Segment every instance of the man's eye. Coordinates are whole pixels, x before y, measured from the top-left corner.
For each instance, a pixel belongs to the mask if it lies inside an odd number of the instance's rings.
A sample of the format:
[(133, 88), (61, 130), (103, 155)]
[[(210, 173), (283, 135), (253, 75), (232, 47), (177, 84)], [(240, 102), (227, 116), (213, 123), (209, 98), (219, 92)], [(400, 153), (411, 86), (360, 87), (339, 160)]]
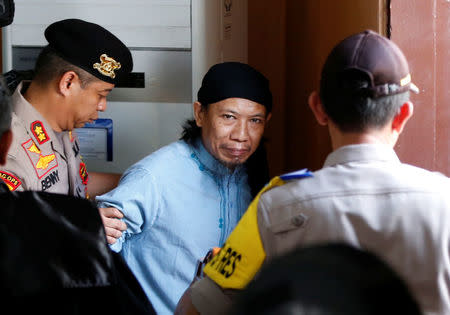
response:
[(253, 118), (252, 117), (251, 122), (259, 124), (263, 122), (261, 119), (257, 118)]
[(234, 116), (229, 114), (224, 114), (223, 116), (224, 118), (229, 120), (234, 118)]

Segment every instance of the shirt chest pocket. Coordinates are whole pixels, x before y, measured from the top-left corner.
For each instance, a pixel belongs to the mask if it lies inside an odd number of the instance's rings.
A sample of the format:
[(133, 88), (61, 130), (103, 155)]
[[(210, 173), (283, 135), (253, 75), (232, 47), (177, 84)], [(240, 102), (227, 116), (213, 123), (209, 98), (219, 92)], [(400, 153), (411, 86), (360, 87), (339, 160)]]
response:
[(302, 213), (298, 213), (300, 214), (294, 214), (287, 216), (289, 217), (281, 218), (276, 222), (275, 222), (270, 226), (270, 230), (275, 234), (279, 234), (291, 231), (298, 229), (304, 229), (308, 226), (309, 217)]

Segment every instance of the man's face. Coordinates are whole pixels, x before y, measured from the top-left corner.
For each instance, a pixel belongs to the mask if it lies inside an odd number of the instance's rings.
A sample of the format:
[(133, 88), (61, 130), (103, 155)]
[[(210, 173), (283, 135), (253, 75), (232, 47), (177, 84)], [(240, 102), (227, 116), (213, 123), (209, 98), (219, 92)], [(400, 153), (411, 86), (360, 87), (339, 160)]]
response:
[(72, 110), (73, 128), (78, 128), (83, 127), (87, 122), (92, 122), (98, 118), (98, 111), (105, 111), (107, 106), (106, 102), (106, 98), (110, 91), (114, 88), (114, 84), (109, 83), (99, 80), (94, 80), (83, 87), (79, 84), (77, 84), (72, 100)]
[(210, 104), (207, 109), (203, 109), (198, 101), (194, 105), (194, 112), (197, 125), (201, 128), (202, 140), (205, 147), (212, 155), (226, 166), (232, 169), (236, 166), (245, 162), (256, 150), (260, 142), (266, 124), (270, 118), (270, 114), (266, 116), (266, 107), (260, 104), (246, 99), (236, 98), (229, 98), (216, 103)]

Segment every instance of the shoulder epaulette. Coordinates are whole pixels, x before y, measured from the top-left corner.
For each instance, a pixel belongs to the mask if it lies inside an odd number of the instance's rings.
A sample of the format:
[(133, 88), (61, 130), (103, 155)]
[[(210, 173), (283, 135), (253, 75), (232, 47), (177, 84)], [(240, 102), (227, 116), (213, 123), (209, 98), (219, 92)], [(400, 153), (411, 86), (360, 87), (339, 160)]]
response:
[(32, 123), (30, 128), (32, 133), (35, 137), (38, 143), (41, 144), (45, 143), (46, 142), (50, 139), (48, 135), (42, 122), (37, 120)]
[(313, 177), (313, 173), (309, 171), (309, 170), (305, 168), (300, 170), (284, 174), (279, 177), (284, 181), (295, 179), (300, 179), (308, 177)]

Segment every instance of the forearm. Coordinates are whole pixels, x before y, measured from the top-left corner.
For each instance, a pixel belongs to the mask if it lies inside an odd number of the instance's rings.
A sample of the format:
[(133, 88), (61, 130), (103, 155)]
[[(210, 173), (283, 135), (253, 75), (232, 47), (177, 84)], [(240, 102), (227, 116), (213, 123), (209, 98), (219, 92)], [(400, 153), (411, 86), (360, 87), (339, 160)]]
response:
[(234, 295), (239, 291), (233, 290), (223, 290), (209, 278), (205, 277), (197, 281), (193, 282), (183, 295), (179, 301), (175, 313), (177, 315), (188, 315), (205, 314), (224, 315), (229, 312)]
[(179, 301), (176, 310), (175, 309), (174, 315), (196, 315), (200, 314), (193, 304), (193, 303), (190, 296), (190, 291), (189, 289), (185, 291), (185, 292)]
[(89, 197), (92, 199), (95, 199), (95, 197), (103, 194), (113, 189), (117, 186), (122, 174), (93, 172), (89, 172), (89, 179), (87, 188)]

